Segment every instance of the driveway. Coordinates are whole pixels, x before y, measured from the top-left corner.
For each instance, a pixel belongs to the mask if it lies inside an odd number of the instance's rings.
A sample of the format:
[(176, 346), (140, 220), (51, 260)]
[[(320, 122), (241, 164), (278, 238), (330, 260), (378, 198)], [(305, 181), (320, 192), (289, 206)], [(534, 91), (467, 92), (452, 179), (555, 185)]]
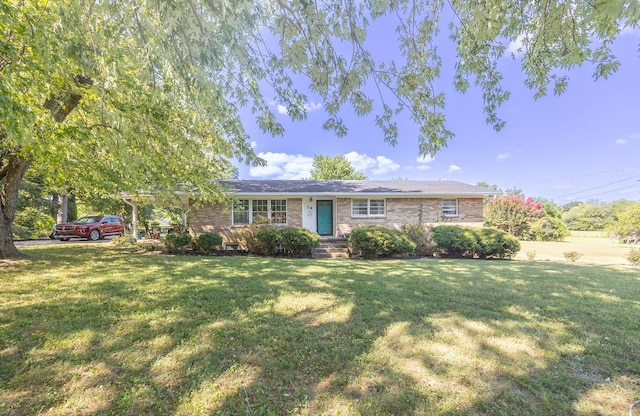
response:
[(63, 244), (61, 245), (77, 243), (90, 244), (99, 244), (109, 242), (112, 240), (109, 236), (104, 239), (93, 242), (82, 239), (73, 239), (69, 241), (65, 242), (57, 240), (46, 239), (36, 240), (26, 240), (14, 241), (15, 246), (18, 247), (27, 246), (42, 245)]

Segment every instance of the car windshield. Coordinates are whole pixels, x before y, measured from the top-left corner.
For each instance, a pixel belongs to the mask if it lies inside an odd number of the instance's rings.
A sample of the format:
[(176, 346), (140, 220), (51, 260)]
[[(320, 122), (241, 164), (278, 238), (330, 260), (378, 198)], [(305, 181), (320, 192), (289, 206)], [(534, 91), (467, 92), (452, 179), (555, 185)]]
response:
[(82, 217), (76, 220), (75, 222), (78, 223), (89, 223), (98, 222), (100, 221), (102, 217), (100, 216), (85, 216), (87, 217)]

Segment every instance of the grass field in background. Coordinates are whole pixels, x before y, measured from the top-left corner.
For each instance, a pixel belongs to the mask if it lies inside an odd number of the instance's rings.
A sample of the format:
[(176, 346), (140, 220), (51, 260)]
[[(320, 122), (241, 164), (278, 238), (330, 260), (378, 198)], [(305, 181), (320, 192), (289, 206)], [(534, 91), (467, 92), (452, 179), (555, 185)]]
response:
[[(183, 257), (142, 255), (105, 244), (83, 243), (23, 248), (32, 260), (0, 264), (0, 415), (99, 415), (144, 414), (215, 415), (352, 414), (379, 415), (488, 415), (545, 414), (626, 415), (630, 403), (640, 398), (640, 269), (628, 265), (591, 263), (587, 254), (575, 265), (560, 261), (493, 261), (436, 259), (375, 261), (287, 259), (248, 257)], [(539, 259), (547, 253), (537, 245)]]
[(640, 247), (639, 245), (614, 243), (600, 232), (577, 232), (573, 231), (571, 236), (562, 242), (553, 242), (521, 241), (521, 249), (515, 259), (527, 259), (527, 252), (535, 252), (535, 260), (542, 261), (546, 260), (559, 261), (565, 261), (564, 252), (576, 251), (584, 255), (578, 261), (604, 264), (630, 264), (626, 257), (631, 249)]

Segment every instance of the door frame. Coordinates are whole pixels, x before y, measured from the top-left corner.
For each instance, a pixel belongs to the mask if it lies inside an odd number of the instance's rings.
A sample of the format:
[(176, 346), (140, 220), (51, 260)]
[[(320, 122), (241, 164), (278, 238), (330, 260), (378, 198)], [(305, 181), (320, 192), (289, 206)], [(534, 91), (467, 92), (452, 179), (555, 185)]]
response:
[[(319, 235), (324, 236), (332, 236), (335, 234), (334, 213), (334, 201), (329, 199), (325, 199), (321, 200), (316, 200), (316, 231)], [(330, 202), (330, 216), (331, 230), (330, 234), (321, 234), (320, 231), (319, 221), (320, 217), (320, 213), (319, 206), (321, 202)]]

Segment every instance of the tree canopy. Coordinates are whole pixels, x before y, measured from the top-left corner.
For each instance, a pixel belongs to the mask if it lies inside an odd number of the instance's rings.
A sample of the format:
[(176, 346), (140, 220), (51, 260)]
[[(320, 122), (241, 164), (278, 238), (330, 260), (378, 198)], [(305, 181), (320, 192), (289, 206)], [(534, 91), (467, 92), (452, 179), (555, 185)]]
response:
[(362, 172), (356, 171), (349, 161), (343, 156), (314, 155), (314, 158), (311, 173), (311, 179), (316, 180), (364, 180), (368, 178)]
[[(188, 191), (197, 187), (205, 199), (221, 194), (213, 179), (230, 175), (232, 158), (252, 164), (263, 162), (254, 155), (239, 116), (241, 107), (249, 107), (261, 129), (278, 135), (284, 132), (268, 103), (273, 100), (285, 106), (291, 119), (305, 119), (306, 90), (320, 97), (327, 112), (325, 127), (342, 136), (348, 131), (339, 114), (346, 105), (360, 115), (373, 113), (385, 141), (395, 145), (398, 137), (396, 115), (405, 109), (419, 127), (418, 152), (423, 155), (435, 153), (453, 136), (445, 121), (445, 96), (433, 83), (441, 76), (442, 59), (437, 45), (447, 24), (458, 56), (452, 81), (457, 89), (465, 92), (472, 83), (482, 90), (487, 122), (499, 129), (503, 124), (496, 111), (510, 94), (502, 88), (498, 63), (511, 41), (521, 44), (525, 82), (540, 97), (550, 88), (560, 94), (567, 86), (566, 70), (588, 62), (593, 64), (595, 78), (606, 77), (619, 67), (609, 47), (623, 28), (638, 28), (640, 9), (636, 2), (619, 0), (548, 2), (491, 0), (481, 3), (466, 0), (322, 1), (237, 0), (232, 2), (137, 0), (128, 2), (7, 0), (0, 3), (0, 257), (17, 254), (10, 237), (19, 184), (28, 166), (46, 174), (47, 186), (64, 192), (67, 188), (101, 194), (144, 189), (167, 194), (178, 188)], [(375, 53), (366, 35), (378, 19), (389, 19), (394, 27), (399, 59), (394, 61)], [(302, 87), (297, 83), (300, 74), (308, 80)]]

